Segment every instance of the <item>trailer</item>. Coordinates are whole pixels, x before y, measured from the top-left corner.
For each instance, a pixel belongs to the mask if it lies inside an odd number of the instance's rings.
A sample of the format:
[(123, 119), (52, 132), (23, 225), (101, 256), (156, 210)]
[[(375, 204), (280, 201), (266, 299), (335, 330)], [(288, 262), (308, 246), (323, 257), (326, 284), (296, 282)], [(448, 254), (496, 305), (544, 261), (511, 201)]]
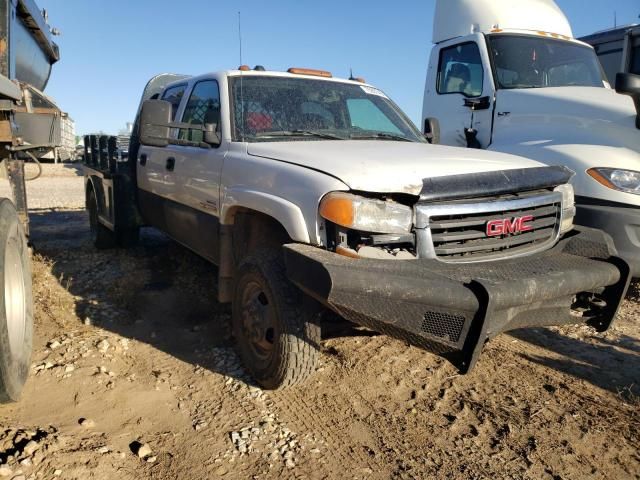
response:
[(59, 59), (59, 50), (42, 13), (33, 0), (0, 0), (0, 176), (8, 181), (12, 198), (0, 197), (0, 402), (18, 400), (29, 371), (32, 347), (33, 309), (30, 259), (28, 246), (29, 224), (24, 169), (24, 162), (40, 149), (50, 144), (51, 132), (47, 129), (53, 113), (42, 92), (46, 88), (53, 66)]
[(640, 75), (640, 25), (634, 24), (602, 31), (580, 38), (580, 40), (593, 46), (598, 56), (609, 82), (614, 85), (617, 73), (629, 73)]

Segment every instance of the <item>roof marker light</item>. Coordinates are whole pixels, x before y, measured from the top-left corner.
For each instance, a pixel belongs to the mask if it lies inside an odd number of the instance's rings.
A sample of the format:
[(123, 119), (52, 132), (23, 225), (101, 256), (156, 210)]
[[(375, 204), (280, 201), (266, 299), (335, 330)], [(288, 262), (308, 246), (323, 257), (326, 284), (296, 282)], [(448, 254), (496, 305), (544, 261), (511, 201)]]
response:
[(287, 73), (294, 74), (302, 75), (317, 76), (327, 78), (332, 78), (331, 72), (320, 70), (304, 68), (299, 68), (293, 67), (288, 69)]

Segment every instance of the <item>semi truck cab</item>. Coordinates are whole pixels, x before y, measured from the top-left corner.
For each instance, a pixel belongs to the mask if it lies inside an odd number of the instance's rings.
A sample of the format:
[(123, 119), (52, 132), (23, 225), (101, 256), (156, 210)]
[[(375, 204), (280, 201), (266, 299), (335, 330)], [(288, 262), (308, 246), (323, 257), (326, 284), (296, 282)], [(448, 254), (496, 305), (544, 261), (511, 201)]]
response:
[(591, 46), (573, 38), (571, 26), (562, 12), (552, 0), (499, 1), (439, 0), (436, 5), (433, 42), (424, 92), (422, 128), (432, 141), (447, 145), (478, 148), (524, 156), (548, 165), (565, 166), (576, 172), (572, 182), (576, 192), (577, 224), (600, 228), (611, 234), (621, 255), (629, 261), (636, 276), (640, 273), (640, 114), (634, 103), (640, 107), (640, 92), (633, 77), (625, 77), (617, 85), (619, 93), (612, 89)]

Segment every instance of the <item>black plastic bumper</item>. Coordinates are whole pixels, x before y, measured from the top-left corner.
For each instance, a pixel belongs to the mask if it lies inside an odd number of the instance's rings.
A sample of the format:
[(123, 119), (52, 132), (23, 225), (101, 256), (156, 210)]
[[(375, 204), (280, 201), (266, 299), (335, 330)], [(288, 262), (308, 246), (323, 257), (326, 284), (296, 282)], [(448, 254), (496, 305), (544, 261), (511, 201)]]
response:
[(562, 324), (587, 323), (600, 332), (609, 328), (626, 293), (630, 279), (630, 269), (626, 262), (617, 257), (610, 237), (600, 231), (581, 227), (565, 238), (552, 249), (543, 253), (516, 259), (472, 264), (449, 264), (434, 260), (390, 261), (347, 258), (309, 245), (291, 244), (285, 246), (285, 260), (289, 279), (305, 292), (350, 321), (398, 338), (447, 358), (464, 373), (473, 368), (486, 341), (502, 332), (518, 328)]
[(577, 204), (576, 223), (608, 232), (612, 237), (619, 256), (629, 263), (633, 277), (640, 277), (640, 209), (615, 206), (584, 204)]

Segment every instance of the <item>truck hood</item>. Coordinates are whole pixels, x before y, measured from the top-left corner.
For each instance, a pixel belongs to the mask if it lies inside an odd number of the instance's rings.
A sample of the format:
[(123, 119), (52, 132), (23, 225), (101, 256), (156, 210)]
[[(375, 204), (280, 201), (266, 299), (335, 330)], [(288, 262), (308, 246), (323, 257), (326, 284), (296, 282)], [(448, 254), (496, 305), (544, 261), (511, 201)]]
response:
[(493, 141), (519, 143), (525, 141), (549, 140), (559, 143), (599, 145), (626, 148), (640, 152), (640, 131), (635, 126), (636, 111), (631, 98), (617, 93), (609, 88), (581, 87), (559, 87), (555, 88), (499, 90), (497, 96)]
[(635, 126), (635, 108), (631, 99), (606, 88), (582, 87), (563, 87), (519, 90), (500, 90), (497, 96), (493, 138), (489, 149), (534, 159), (545, 164), (566, 166), (577, 173), (572, 179), (577, 195), (638, 206), (640, 202), (640, 195), (616, 191), (603, 186), (586, 174), (587, 170), (594, 167), (619, 168), (640, 171), (640, 131)]
[(542, 166), (537, 162), (516, 156), (501, 153), (417, 143), (390, 141), (343, 141), (325, 140), (323, 141), (301, 141), (254, 143), (248, 144), (248, 154), (255, 156), (294, 164), (320, 171), (339, 179), (353, 190), (373, 192), (420, 194), (423, 186), (422, 179), (452, 175), (536, 167)]

